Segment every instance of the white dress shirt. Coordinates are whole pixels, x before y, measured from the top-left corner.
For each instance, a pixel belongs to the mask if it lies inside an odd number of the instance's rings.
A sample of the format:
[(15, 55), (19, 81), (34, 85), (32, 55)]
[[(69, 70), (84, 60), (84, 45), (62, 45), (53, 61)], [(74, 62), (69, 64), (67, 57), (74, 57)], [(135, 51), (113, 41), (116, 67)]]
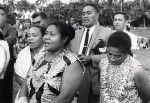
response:
[[(87, 28), (85, 28), (84, 32), (81, 40), (81, 43), (80, 43), (79, 53), (78, 54), (82, 54), (83, 48), (84, 47), (85, 37), (86, 37)], [(89, 38), (88, 38), (88, 45), (90, 41), (91, 40), (92, 34), (93, 34), (94, 30), (95, 29), (96, 25), (94, 25), (93, 27), (89, 28)], [(88, 55), (89, 54), (89, 48), (87, 49), (87, 52), (86, 55)], [(88, 46), (87, 46), (88, 47)]]

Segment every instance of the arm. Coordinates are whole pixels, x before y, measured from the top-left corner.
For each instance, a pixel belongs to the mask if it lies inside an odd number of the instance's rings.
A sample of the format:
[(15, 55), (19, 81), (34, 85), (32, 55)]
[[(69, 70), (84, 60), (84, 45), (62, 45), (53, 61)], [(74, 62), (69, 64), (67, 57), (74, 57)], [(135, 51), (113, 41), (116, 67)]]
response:
[(6, 54), (5, 50), (1, 45), (0, 47), (0, 74), (1, 74), (5, 66), (6, 62)]
[(18, 92), (15, 99), (15, 103), (28, 103), (27, 96), (27, 89), (26, 82), (27, 82), (25, 78), (25, 81), (23, 83), (21, 88)]
[(52, 100), (52, 103), (70, 103), (73, 99), (73, 98), (77, 92), (80, 84), (82, 80), (83, 69), (79, 62), (77, 61), (75, 61), (75, 62), (66, 68), (63, 75), (62, 82), (62, 86), (60, 95), (57, 97), (56, 98), (53, 102)]
[(134, 80), (138, 91), (141, 96), (142, 96), (144, 100), (148, 100), (150, 103), (150, 72), (145, 70), (137, 72), (134, 76)]
[(27, 87), (27, 80), (26, 78), (22, 84), (21, 89), (18, 96), (18, 99), (22, 97), (27, 97), (27, 90), (28, 92)]
[(24, 80), (24, 78), (23, 78), (17, 74), (15, 73), (14, 75), (15, 79), (19, 85), (20, 86), (21, 86)]
[(89, 56), (87, 56), (80, 54), (82, 55), (78, 55), (79, 58), (84, 65), (86, 65), (90, 63), (94, 66), (92, 67), (98, 67), (100, 65), (98, 65), (102, 58), (106, 57), (106, 55), (105, 54), (95, 55), (94, 54)]

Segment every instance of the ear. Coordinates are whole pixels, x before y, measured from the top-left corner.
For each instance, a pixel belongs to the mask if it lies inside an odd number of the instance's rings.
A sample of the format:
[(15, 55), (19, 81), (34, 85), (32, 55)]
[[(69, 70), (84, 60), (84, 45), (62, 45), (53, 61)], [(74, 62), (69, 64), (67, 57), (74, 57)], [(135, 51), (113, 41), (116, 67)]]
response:
[(62, 42), (65, 43), (67, 42), (68, 38), (69, 37), (64, 37), (66, 38), (63, 38)]

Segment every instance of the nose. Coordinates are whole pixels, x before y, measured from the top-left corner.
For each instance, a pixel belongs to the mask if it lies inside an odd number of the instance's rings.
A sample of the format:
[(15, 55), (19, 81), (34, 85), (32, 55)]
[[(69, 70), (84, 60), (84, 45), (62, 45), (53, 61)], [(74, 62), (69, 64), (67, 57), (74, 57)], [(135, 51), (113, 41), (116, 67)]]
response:
[(48, 35), (44, 35), (43, 38), (43, 40), (45, 40), (49, 39)]
[(114, 56), (112, 55), (108, 58), (110, 58), (110, 61), (114, 62), (116, 60)]
[(28, 41), (32, 41), (33, 40), (32, 36), (28, 36), (27, 40), (28, 38)]

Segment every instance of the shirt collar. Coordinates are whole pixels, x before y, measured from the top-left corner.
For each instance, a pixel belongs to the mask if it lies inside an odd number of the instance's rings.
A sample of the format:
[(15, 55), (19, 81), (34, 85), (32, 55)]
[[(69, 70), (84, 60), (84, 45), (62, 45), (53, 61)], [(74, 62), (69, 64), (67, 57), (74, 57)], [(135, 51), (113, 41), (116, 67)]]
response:
[(86, 28), (85, 26), (85, 31), (87, 31), (87, 29), (91, 30), (89, 31), (94, 31), (94, 30), (96, 26), (97, 25), (92, 26), (91, 28)]

